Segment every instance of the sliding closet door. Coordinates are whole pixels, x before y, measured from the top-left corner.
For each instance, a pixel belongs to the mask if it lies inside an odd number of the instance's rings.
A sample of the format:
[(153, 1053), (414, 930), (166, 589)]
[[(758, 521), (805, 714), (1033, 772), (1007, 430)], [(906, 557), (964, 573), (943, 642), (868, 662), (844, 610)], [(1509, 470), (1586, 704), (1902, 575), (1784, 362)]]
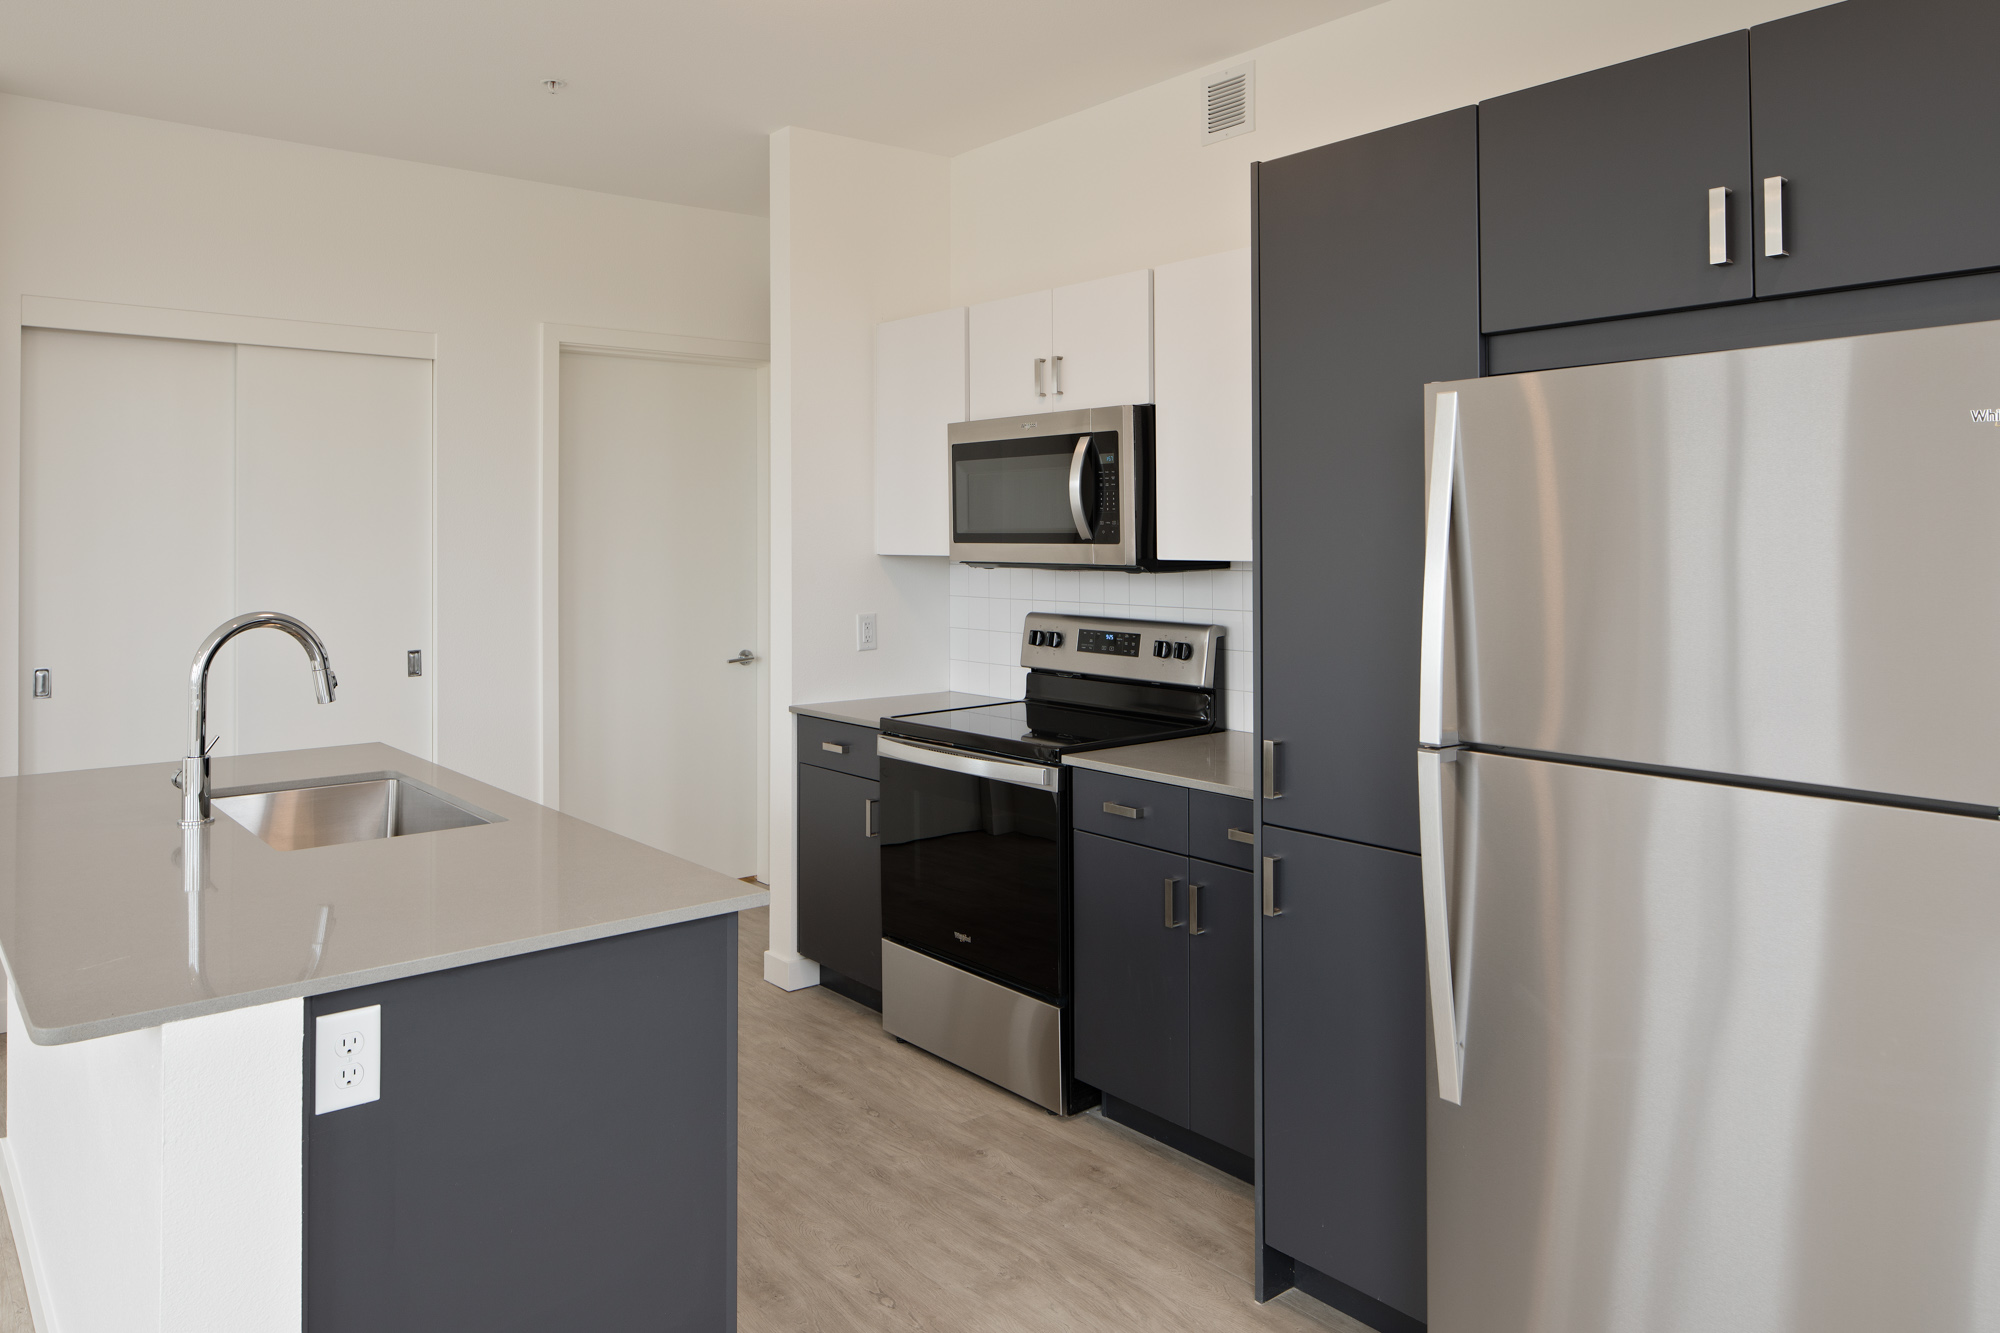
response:
[(376, 741), (432, 758), (432, 674), (412, 677), (406, 654), (421, 649), (428, 673), (435, 665), (432, 649), (432, 363), (426, 360), (245, 346), (235, 349), (235, 609), (286, 611), (306, 621), (325, 641), (339, 684), (336, 704), (317, 706), (305, 656), (289, 638), (261, 630), (237, 641), (238, 754)]
[[(20, 771), (25, 774), (148, 762), (161, 763), (163, 801), (167, 766), (183, 753), (189, 660), (204, 634), (232, 613), (233, 538), (231, 512), (235, 348), (229, 345), (25, 328), (22, 348)], [(227, 740), (235, 730), (226, 662), (210, 707), (213, 729)], [(51, 697), (32, 697), (33, 672), (50, 671)]]

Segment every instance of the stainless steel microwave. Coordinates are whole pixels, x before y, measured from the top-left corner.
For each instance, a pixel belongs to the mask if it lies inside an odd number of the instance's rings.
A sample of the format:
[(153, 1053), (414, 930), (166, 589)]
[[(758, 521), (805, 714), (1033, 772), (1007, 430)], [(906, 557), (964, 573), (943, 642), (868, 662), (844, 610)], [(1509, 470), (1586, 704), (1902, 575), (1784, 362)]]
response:
[(1155, 554), (1152, 405), (1126, 405), (952, 424), (947, 431), (950, 457), (951, 559), (968, 564), (1138, 571), (1214, 568), (1218, 562), (1162, 561)]

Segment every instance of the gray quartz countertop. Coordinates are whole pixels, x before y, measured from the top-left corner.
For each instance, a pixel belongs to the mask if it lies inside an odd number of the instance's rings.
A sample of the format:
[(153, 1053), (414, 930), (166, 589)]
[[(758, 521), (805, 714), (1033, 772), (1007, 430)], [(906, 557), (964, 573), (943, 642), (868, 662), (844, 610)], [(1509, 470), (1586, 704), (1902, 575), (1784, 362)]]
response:
[(293, 785), (336, 777), (406, 775), (500, 821), (488, 824), (289, 851), (276, 850), (223, 813), (194, 835), (204, 888), (192, 895), (183, 886), (184, 848), (171, 762), (0, 779), (0, 945), (29, 1037), (39, 1045), (72, 1042), (297, 996), (317, 994), (762, 906), (769, 893), (384, 745), (365, 745), (216, 759), (213, 789)]
[(1067, 765), (1124, 775), (1247, 799), (1253, 796), (1255, 777), (1253, 738), (1248, 732), (1219, 731), (1197, 736), (1091, 751), (1064, 757)]
[(791, 705), (790, 712), (878, 729), (882, 717), (1008, 702), (996, 697), (960, 692), (936, 692), (930, 693), (859, 700)]

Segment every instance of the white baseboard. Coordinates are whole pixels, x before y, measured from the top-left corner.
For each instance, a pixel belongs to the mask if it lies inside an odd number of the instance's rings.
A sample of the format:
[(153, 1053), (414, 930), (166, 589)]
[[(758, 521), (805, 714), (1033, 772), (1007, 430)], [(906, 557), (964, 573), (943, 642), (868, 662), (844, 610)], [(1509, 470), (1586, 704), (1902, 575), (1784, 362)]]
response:
[(794, 991), (819, 985), (819, 965), (814, 961), (795, 954), (783, 954), (767, 950), (764, 955), (764, 978), (768, 983), (788, 991)]
[(35, 1234), (24, 1205), (10, 1139), (0, 1138), (0, 1190), (22, 1273), (32, 1323), (36, 1333), (59, 1333), (59, 1326), (40, 1285), (39, 1276), (42, 1266)]

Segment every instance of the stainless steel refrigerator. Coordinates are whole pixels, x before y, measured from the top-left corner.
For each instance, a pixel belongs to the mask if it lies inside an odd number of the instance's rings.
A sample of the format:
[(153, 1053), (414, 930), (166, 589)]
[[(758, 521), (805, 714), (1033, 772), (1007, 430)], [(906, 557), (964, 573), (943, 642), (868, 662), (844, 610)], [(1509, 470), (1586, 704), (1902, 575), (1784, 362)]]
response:
[(1980, 324), (1432, 385), (1419, 769), (1435, 1084), (1428, 1127), (1429, 1324), (1434, 1333), (1992, 1333), (2000, 1328), (2000, 483), (2000, 324)]

